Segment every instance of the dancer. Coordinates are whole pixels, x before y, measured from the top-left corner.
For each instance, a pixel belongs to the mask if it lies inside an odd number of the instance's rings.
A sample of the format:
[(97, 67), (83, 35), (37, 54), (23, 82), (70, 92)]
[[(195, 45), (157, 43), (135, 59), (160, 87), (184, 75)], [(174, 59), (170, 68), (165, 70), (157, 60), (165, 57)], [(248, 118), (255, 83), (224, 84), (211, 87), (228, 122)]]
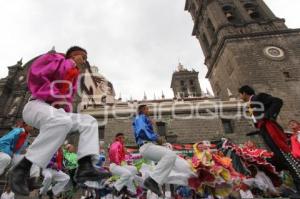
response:
[(277, 159), (279, 160), (276, 165), (277, 167), (281, 166), (290, 171), (293, 176), (294, 183), (299, 194), (300, 192), (300, 171), (299, 162), (292, 156), (290, 146), (288, 145), (287, 138), (284, 133), (282, 129), (276, 121), (278, 115), (283, 104), (282, 100), (278, 98), (265, 93), (261, 93), (256, 95), (254, 89), (249, 86), (245, 85), (239, 89), (240, 97), (243, 101), (249, 103), (249, 111), (252, 116), (254, 120), (255, 126), (260, 129), (259, 133), (262, 137), (265, 143), (271, 150), (274, 154)]
[(118, 133), (115, 135), (115, 139), (114, 141), (111, 145), (109, 149), (110, 168), (109, 166), (109, 168), (113, 175), (115, 175), (120, 176), (120, 180), (119, 178), (114, 185), (114, 191), (116, 195), (120, 195), (121, 194), (121, 190), (126, 186), (128, 191), (131, 196), (134, 196), (138, 193), (134, 184), (134, 179), (138, 179), (137, 172), (138, 174), (136, 167), (134, 166), (127, 165), (125, 161), (125, 156), (126, 152), (125, 148), (124, 143), (125, 138), (123, 133)]
[(138, 108), (138, 114), (135, 118), (133, 122), (134, 135), (136, 142), (139, 147), (139, 152), (144, 158), (152, 161), (157, 162), (154, 171), (151, 172), (149, 177), (145, 179), (144, 184), (145, 187), (160, 196), (162, 195), (159, 185), (163, 185), (164, 183), (180, 185), (188, 185), (188, 178), (194, 175), (187, 161), (182, 158), (178, 157), (175, 152), (166, 147), (160, 146), (156, 144), (162, 144), (162, 139), (153, 131), (153, 127), (151, 122), (149, 118), (149, 108), (145, 105), (140, 105)]
[(300, 158), (300, 123), (294, 120), (290, 120), (292, 121), (289, 121), (289, 128), (292, 130), (293, 134), (290, 139), (291, 139), (292, 154), (295, 158), (299, 160)]
[[(62, 171), (63, 167), (63, 152), (61, 148), (59, 148), (59, 149), (53, 156), (50, 162), (47, 167), (48, 168), (43, 169), (42, 174), (44, 177), (43, 183), (43, 187), (40, 189), (39, 198), (40, 198), (47, 193), (50, 195), (58, 196), (61, 192), (63, 192), (70, 179), (69, 175), (68, 175)], [(52, 184), (55, 184), (51, 189), (50, 188)]]
[[(18, 162), (22, 161), (21, 160), (24, 156), (23, 154), (26, 150), (29, 144), (28, 140), (31, 132), (34, 129), (21, 120), (16, 122), (16, 125), (14, 129), (6, 135), (4, 136), (0, 139), (0, 150), (4, 152), (0, 152), (0, 172), (2, 175), (4, 171), (10, 164), (13, 168)], [(33, 165), (30, 170), (29, 187), (30, 190), (39, 189), (40, 187), (39, 177), (40, 175), (40, 170), (38, 166), (34, 165)]]
[(78, 182), (82, 183), (86, 181), (97, 181), (110, 176), (110, 173), (102, 173), (94, 168), (92, 164), (92, 156), (98, 155), (99, 145), (98, 140), (98, 127), (97, 120), (89, 115), (70, 113), (74, 95), (77, 89), (77, 81), (79, 74), (85, 70), (87, 63), (87, 51), (80, 47), (74, 46), (69, 49), (65, 56), (58, 53), (47, 53), (37, 58), (32, 64), (28, 73), (28, 87), (32, 95), (31, 99), (25, 106), (23, 112), (23, 118), (25, 122), (40, 130), (37, 137), (27, 151), (23, 160), (14, 168), (10, 174), (10, 184), (12, 189), (16, 194), (25, 195), (29, 195), (27, 180), (30, 167), (34, 163), (42, 168), (46, 168), (52, 156), (63, 143), (67, 135), (72, 132), (78, 132), (80, 133), (77, 155), (78, 153), (78, 168), (75, 177)]
[(13, 157), (14, 152), (19, 150), (24, 147), (25, 141), (32, 130), (32, 127), (22, 122), (22, 124), (22, 126), (17, 125), (21, 123), (19, 122), (18, 122), (16, 126), (16, 128), (15, 128), (2, 137), (0, 139), (0, 175), (2, 175), (7, 167), (10, 165)]

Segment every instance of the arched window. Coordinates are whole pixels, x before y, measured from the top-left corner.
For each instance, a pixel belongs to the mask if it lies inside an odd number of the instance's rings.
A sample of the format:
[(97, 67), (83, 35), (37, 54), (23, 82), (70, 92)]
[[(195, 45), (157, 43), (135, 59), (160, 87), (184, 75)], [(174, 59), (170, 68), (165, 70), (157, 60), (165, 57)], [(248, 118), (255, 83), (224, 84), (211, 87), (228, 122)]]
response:
[(250, 2), (247, 3), (246, 4), (245, 2), (244, 7), (249, 15), (252, 19), (258, 19), (260, 18), (260, 14), (258, 10), (258, 6)]
[(193, 80), (189, 80), (190, 84), (190, 85), (194, 85), (194, 81)]
[(181, 86), (184, 86), (185, 84), (184, 80), (181, 80), (180, 83)]
[(223, 8), (222, 8), (225, 15), (228, 21), (231, 22), (235, 19), (234, 9), (233, 6), (229, 5), (224, 5)]
[(188, 91), (187, 87), (182, 87), (181, 90), (182, 94), (183, 92), (184, 97), (188, 97)]

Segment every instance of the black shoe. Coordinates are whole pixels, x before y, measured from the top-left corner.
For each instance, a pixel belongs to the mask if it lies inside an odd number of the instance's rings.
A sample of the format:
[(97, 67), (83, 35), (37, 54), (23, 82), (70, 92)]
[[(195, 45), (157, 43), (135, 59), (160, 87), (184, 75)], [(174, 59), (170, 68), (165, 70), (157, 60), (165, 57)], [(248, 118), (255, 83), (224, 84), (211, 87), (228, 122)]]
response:
[(28, 182), (28, 186), (30, 191), (32, 191), (36, 189), (40, 189), (42, 187), (42, 183), (40, 181), (39, 177), (33, 177), (29, 179)]
[(75, 179), (78, 183), (82, 183), (86, 181), (98, 181), (111, 177), (111, 173), (107, 172), (101, 172), (95, 169), (96, 168), (92, 165), (91, 156), (87, 156), (85, 157), (84, 157), (79, 160), (78, 161), (78, 167), (75, 174)]
[(39, 193), (38, 195), (38, 199), (42, 199), (43, 197), (43, 195)]
[(32, 163), (28, 160), (25, 158), (23, 158), (9, 173), (9, 183), (12, 190), (15, 194), (23, 195), (24, 196), (28, 196), (30, 192), (28, 186), (28, 182), (30, 171), (30, 170)]
[(53, 194), (52, 190), (48, 190), (50, 191), (47, 191), (47, 196), (50, 198), (48, 199), (53, 199), (54, 198), (54, 194)]
[(114, 187), (113, 186), (112, 195), (113, 195), (117, 197), (119, 197), (121, 195), (121, 191), (119, 191)]
[(148, 177), (144, 182), (144, 184), (145, 188), (146, 188), (158, 195), (160, 198), (162, 195), (162, 194), (159, 188), (159, 186), (157, 182), (150, 177)]

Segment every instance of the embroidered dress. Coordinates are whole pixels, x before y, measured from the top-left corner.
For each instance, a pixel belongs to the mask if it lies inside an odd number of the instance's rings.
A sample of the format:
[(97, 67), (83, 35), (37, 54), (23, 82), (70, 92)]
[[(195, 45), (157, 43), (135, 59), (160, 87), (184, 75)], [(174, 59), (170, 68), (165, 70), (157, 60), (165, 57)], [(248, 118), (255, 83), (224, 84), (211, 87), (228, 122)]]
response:
[(192, 167), (197, 174), (197, 177), (193, 177), (189, 179), (189, 185), (193, 188), (199, 193), (203, 193), (203, 192), (207, 186), (214, 189), (215, 195), (221, 197), (226, 197), (239, 185), (240, 181), (243, 176), (235, 171), (232, 165), (231, 159), (223, 155), (222, 152), (212, 149), (208, 146), (206, 146), (201, 143), (197, 143), (193, 145), (194, 151), (194, 155), (191, 162)]
[(269, 171), (269, 172), (277, 175), (278, 173), (276, 170), (275, 166), (268, 162), (267, 159), (273, 157), (273, 153), (268, 151), (267, 150), (258, 148), (254, 145), (247, 142), (244, 145), (240, 146), (236, 145), (227, 141), (223, 144), (223, 148), (232, 150), (237, 156), (239, 156), (245, 165), (247, 167), (251, 165), (254, 165), (265, 170)]

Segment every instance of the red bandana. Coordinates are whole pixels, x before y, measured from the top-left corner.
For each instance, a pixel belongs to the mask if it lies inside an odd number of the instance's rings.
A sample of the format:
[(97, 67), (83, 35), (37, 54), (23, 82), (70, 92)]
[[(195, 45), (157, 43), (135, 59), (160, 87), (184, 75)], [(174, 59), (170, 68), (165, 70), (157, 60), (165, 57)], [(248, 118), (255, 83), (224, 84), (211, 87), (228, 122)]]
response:
[(19, 139), (18, 139), (14, 149), (14, 152), (18, 151), (23, 145), (24, 144), (26, 140), (29, 135), (29, 133), (25, 132), (24, 132), (20, 134)]

